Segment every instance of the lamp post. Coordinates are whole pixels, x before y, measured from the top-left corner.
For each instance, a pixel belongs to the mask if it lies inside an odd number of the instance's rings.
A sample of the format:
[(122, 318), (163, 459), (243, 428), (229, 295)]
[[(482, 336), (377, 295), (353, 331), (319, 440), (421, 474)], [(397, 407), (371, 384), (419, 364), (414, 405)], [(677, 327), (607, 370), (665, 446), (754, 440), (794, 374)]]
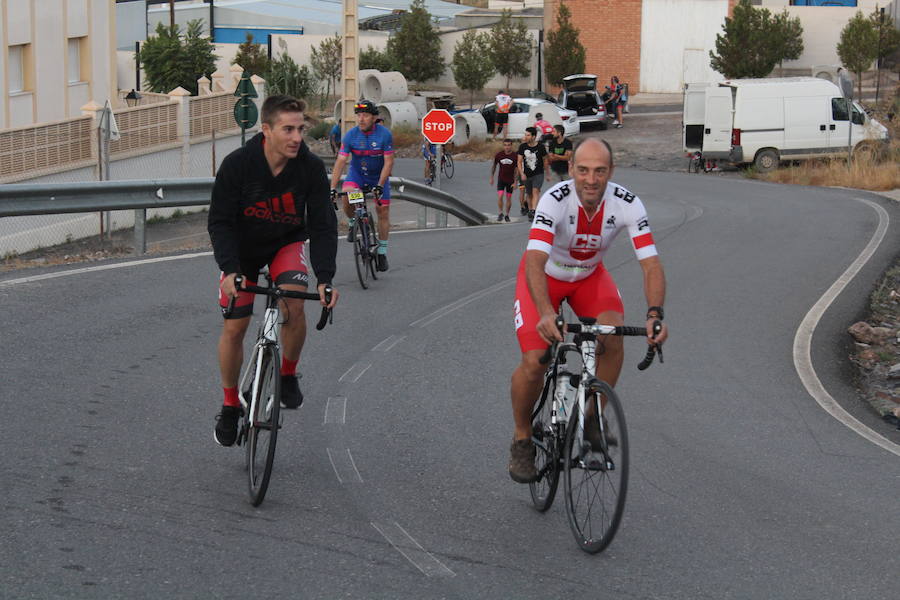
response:
[(137, 106), (141, 98), (142, 98), (141, 94), (134, 89), (132, 89), (124, 98), (126, 103), (128, 107), (132, 107)]

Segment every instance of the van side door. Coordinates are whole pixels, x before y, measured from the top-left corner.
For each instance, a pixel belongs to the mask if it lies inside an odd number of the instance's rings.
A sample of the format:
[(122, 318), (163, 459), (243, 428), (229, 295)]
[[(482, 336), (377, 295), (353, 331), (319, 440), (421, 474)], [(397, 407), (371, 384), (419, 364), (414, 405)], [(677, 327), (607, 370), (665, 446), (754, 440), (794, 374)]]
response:
[(784, 140), (780, 155), (785, 158), (798, 157), (809, 157), (827, 154), (830, 150), (829, 146), (831, 117), (828, 97), (823, 96), (784, 97)]

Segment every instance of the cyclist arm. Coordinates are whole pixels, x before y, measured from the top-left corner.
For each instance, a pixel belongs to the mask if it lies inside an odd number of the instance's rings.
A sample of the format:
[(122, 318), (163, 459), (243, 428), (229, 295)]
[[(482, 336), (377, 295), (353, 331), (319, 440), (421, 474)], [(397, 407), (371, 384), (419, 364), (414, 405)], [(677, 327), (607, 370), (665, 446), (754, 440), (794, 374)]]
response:
[[(643, 273), (644, 289), (648, 307), (656, 306), (661, 307), (664, 305), (666, 284), (664, 271), (658, 255), (639, 260)], [(668, 335), (668, 329), (663, 321), (662, 329), (660, 333), (653, 339), (653, 343), (661, 343), (665, 341)], [(652, 331), (653, 322), (657, 319), (652, 317), (647, 319), (647, 324), (648, 332)]]
[[(227, 157), (218, 171), (213, 188), (208, 216), (208, 231), (216, 262), (223, 273), (229, 276), (240, 273), (238, 221), (241, 191), (242, 187), (239, 175), (241, 167), (240, 160)], [(233, 277), (230, 277), (231, 287), (226, 292), (234, 292)]]
[(306, 201), (306, 223), (309, 240), (309, 249), (310, 261), (317, 279), (317, 288), (321, 289), (325, 284), (330, 284), (336, 271), (337, 237), (337, 220), (330, 199), (328, 183), (324, 165), (320, 159), (314, 159), (310, 172), (310, 192)]

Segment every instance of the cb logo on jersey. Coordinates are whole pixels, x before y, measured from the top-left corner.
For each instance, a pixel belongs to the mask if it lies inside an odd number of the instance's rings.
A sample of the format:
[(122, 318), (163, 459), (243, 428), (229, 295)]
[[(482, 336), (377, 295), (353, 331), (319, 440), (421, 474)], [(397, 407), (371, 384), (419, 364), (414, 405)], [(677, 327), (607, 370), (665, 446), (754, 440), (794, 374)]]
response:
[(575, 234), (572, 239), (569, 251), (571, 256), (578, 260), (586, 260), (590, 258), (601, 249), (602, 236), (591, 234)]

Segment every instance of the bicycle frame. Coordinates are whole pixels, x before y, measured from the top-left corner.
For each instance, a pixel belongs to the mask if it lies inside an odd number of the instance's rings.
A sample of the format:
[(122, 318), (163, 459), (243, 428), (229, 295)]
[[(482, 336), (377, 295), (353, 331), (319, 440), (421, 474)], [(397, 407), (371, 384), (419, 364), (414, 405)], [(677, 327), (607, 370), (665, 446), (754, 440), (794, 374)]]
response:
[[(551, 414), (551, 425), (560, 425), (563, 430), (568, 423), (573, 410), (577, 405), (578, 415), (576, 440), (582, 441), (584, 437), (584, 430), (587, 390), (592, 382), (596, 377), (595, 373), (596, 363), (596, 340), (587, 337), (582, 339), (580, 344), (573, 342), (560, 344), (557, 349), (557, 358), (553, 369), (548, 370), (547, 377), (555, 379), (557, 383), (552, 401)], [(566, 385), (560, 385), (560, 368), (567, 364), (565, 357), (569, 352), (574, 352), (580, 355), (582, 366), (574, 400), (569, 402), (566, 398)], [(569, 377), (576, 377), (575, 373), (569, 373)]]
[[(252, 384), (250, 388), (251, 394), (251, 403), (245, 399), (243, 390), (247, 389), (247, 379), (252, 370), (246, 369), (239, 382), (238, 388), (240, 401), (247, 414), (256, 415), (255, 408), (252, 402), (259, 397), (259, 382), (262, 370), (262, 360), (264, 353), (259, 350), (266, 346), (275, 346), (279, 357), (280, 353), (279, 335), (280, 331), (280, 311), (277, 304), (278, 298), (268, 295), (264, 316), (258, 330), (257, 340), (254, 345), (252, 352), (256, 360)], [(271, 288), (271, 280), (269, 283)]]

